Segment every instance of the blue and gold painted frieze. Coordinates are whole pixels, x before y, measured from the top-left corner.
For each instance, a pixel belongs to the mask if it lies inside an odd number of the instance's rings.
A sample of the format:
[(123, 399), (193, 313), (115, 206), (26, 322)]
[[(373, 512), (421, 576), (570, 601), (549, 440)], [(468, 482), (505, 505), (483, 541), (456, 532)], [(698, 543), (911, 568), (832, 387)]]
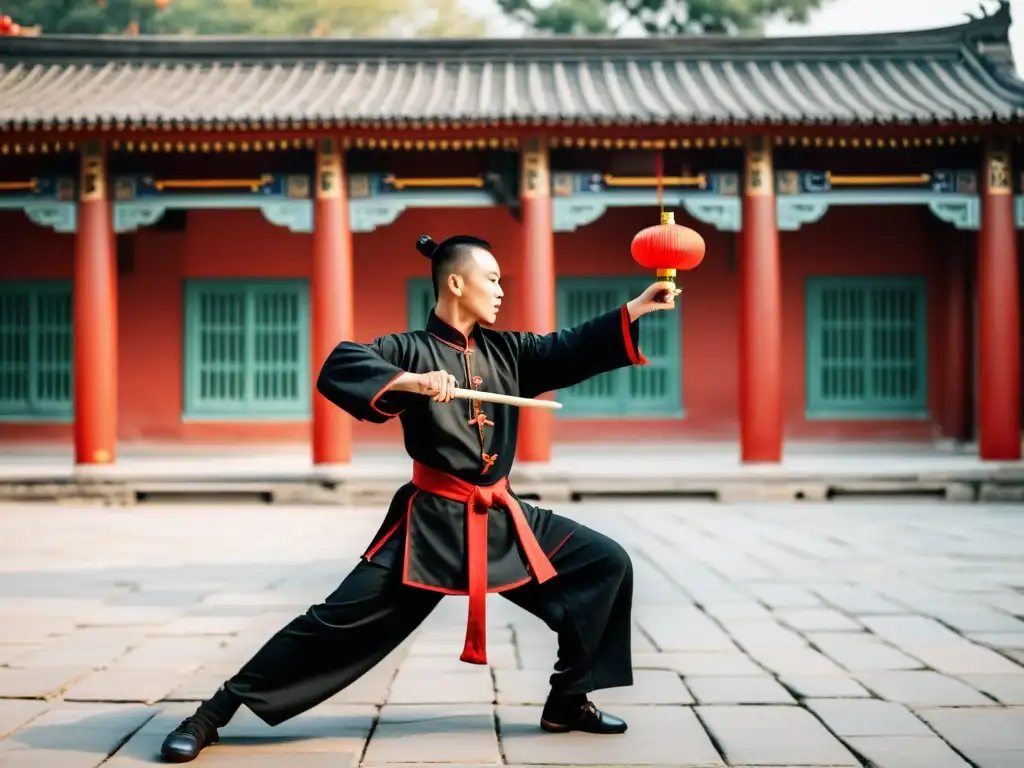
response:
[[(624, 177), (595, 171), (581, 172), (565, 172), (553, 171), (552, 176), (552, 198), (554, 231), (559, 232), (573, 231), (596, 221), (611, 207), (645, 207), (658, 205), (656, 184), (653, 177)], [(740, 175), (733, 171), (717, 171), (688, 176), (668, 177), (663, 180), (663, 203), (666, 208), (683, 208), (697, 220), (723, 231), (737, 232), (741, 229), (742, 217), (739, 189)]]
[(313, 206), (311, 196), (312, 177), (308, 174), (262, 174), (248, 178), (226, 179), (157, 179), (150, 175), (116, 176), (113, 183), (113, 225), (116, 233), (130, 232), (156, 223), (168, 209), (259, 209), (270, 223), (297, 232), (313, 232)]
[(350, 228), (353, 232), (366, 233), (391, 224), (408, 208), (470, 208), (491, 207), (501, 204), (501, 198), (494, 179), (485, 175), (458, 177), (401, 177), (394, 174), (367, 173), (349, 175)]
[[(902, 176), (844, 176), (825, 171), (777, 170), (775, 176), (779, 231), (795, 231), (820, 221), (832, 206), (925, 206), (939, 219), (960, 230), (978, 230), (981, 219), (980, 177), (975, 170), (942, 169), (927, 173)], [(314, 231), (312, 174), (261, 174), (239, 179), (160, 179), (144, 174), (114, 177), (111, 190), (113, 226), (119, 234), (155, 224), (169, 209), (259, 209), (270, 223), (302, 234)], [(492, 174), (462, 177), (404, 178), (388, 173), (350, 174), (348, 181), (351, 231), (368, 232), (393, 223), (406, 208), (483, 208), (508, 204), (510, 194)], [(597, 221), (610, 207), (654, 207), (659, 205), (654, 177), (622, 177), (596, 171), (555, 171), (551, 175), (552, 220), (555, 232), (571, 232)], [(698, 221), (728, 233), (742, 230), (741, 175), (734, 171), (708, 171), (685, 177), (664, 178), (662, 201), (666, 209), (682, 209)], [(21, 210), (36, 224), (63, 233), (74, 233), (77, 225), (76, 179), (71, 176), (42, 176), (20, 180), (0, 180), (0, 210)], [(1024, 229), (1024, 195), (1018, 190), (1014, 199), (1017, 228)]]
[(40, 176), (24, 180), (0, 181), (0, 210), (22, 210), (32, 223), (62, 233), (72, 233), (76, 231), (77, 225), (76, 183), (73, 176)]
[[(976, 230), (980, 224), (980, 202), (977, 171), (940, 169), (930, 173), (899, 175), (840, 175), (825, 171), (797, 171), (787, 170), (775, 172), (778, 225), (779, 231), (794, 231), (821, 220), (831, 206), (925, 206), (939, 219), (959, 229)], [(1018, 226), (1024, 226), (1024, 222), (1018, 214)]]

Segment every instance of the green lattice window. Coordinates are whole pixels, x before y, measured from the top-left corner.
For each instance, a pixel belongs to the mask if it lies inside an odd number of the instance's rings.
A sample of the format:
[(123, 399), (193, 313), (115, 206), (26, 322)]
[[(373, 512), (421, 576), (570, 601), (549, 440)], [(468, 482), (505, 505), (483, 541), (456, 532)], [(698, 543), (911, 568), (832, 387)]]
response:
[(407, 283), (407, 323), (409, 331), (424, 330), (431, 310), (435, 305), (432, 282), (430, 278), (410, 278)]
[(865, 278), (830, 277), (808, 279), (806, 292), (807, 414), (813, 418), (919, 418), (927, 415), (927, 344), (926, 283), (923, 278)]
[(184, 402), (186, 416), (217, 418), (303, 417), (308, 415), (311, 397), (308, 284), (305, 280), (197, 280), (186, 283), (185, 299)]
[(70, 419), (73, 411), (73, 303), (71, 282), (63, 280), (25, 282), (0, 282), (0, 417), (22, 420)]
[[(683, 412), (681, 385), (681, 316), (678, 310), (653, 313), (642, 319), (641, 349), (650, 364), (646, 366), (633, 366), (603, 374), (559, 392), (557, 396), (564, 406), (558, 415), (597, 417), (681, 416)], [(568, 277), (558, 279), (557, 296), (558, 327), (564, 328), (573, 326), (619, 306), (643, 292), (652, 281), (630, 277)]]

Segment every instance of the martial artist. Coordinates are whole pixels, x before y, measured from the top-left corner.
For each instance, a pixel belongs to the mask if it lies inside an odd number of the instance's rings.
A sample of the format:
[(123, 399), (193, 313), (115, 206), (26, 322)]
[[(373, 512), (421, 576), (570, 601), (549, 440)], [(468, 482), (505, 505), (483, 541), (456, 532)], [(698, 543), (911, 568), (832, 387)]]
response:
[(562, 516), (519, 500), (507, 485), (518, 436), (519, 408), (453, 397), (455, 387), (531, 398), (568, 387), (609, 370), (646, 363), (639, 349), (639, 318), (652, 311), (673, 308), (678, 291), (673, 284), (656, 282), (636, 298), (575, 327), (544, 335), (493, 330), (503, 297), (500, 268), (486, 241), (464, 236), (452, 237), (439, 244), (423, 235), (416, 248), (431, 260), (436, 303), (423, 331), (385, 335), (365, 344), (342, 340), (324, 363), (316, 385), (320, 394), (357, 419), (377, 423), (400, 418), (406, 450), (413, 462), (412, 480), (397, 490), (381, 527), (350, 574), (332, 594), (278, 631), (232, 678), (166, 737), (161, 752), (168, 762), (189, 762), (212, 743), (242, 703), (272, 727), (330, 698), (371, 669), (413, 632), (446, 594), (469, 595), (469, 618), (462, 661), (486, 665), (485, 597), (494, 591), (541, 619), (557, 634), (558, 654), (540, 724), (548, 732), (623, 733), (627, 726), (622, 719), (596, 709), (587, 696), (593, 690), (632, 685), (631, 648), (632, 566), (626, 551), (610, 538)]

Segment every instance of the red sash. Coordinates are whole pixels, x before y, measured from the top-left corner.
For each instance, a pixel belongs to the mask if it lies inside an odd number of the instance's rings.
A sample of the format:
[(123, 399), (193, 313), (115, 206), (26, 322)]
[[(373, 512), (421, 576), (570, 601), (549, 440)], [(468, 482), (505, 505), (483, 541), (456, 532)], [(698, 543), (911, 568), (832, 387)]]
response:
[(466, 639), (460, 661), (476, 664), (486, 665), (486, 597), (488, 590), (488, 508), (498, 506), (507, 510), (514, 524), (518, 538), (532, 574), (538, 583), (543, 583), (557, 574), (533, 533), (518, 502), (508, 491), (508, 480), (504, 478), (490, 486), (477, 486), (414, 461), (412, 483), (422, 491), (466, 504), (467, 528), (468, 588), (469, 603)]

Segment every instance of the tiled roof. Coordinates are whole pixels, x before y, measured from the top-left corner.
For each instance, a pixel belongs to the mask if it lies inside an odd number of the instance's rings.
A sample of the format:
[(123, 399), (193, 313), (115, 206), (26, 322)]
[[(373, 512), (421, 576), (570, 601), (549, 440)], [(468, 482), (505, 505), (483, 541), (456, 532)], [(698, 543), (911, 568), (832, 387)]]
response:
[(705, 37), (626, 39), (374, 40), (75, 37), (0, 38), (0, 129), (13, 126), (88, 125), (118, 122), (146, 126), (235, 122), (240, 124), (321, 121), (360, 123), (483, 121), (636, 124), (956, 123), (1014, 121), (1024, 115), (1024, 84), (1013, 76), (1007, 35), (1010, 21), (1008, 5), (993, 15), (955, 27), (906, 33), (780, 39)]

